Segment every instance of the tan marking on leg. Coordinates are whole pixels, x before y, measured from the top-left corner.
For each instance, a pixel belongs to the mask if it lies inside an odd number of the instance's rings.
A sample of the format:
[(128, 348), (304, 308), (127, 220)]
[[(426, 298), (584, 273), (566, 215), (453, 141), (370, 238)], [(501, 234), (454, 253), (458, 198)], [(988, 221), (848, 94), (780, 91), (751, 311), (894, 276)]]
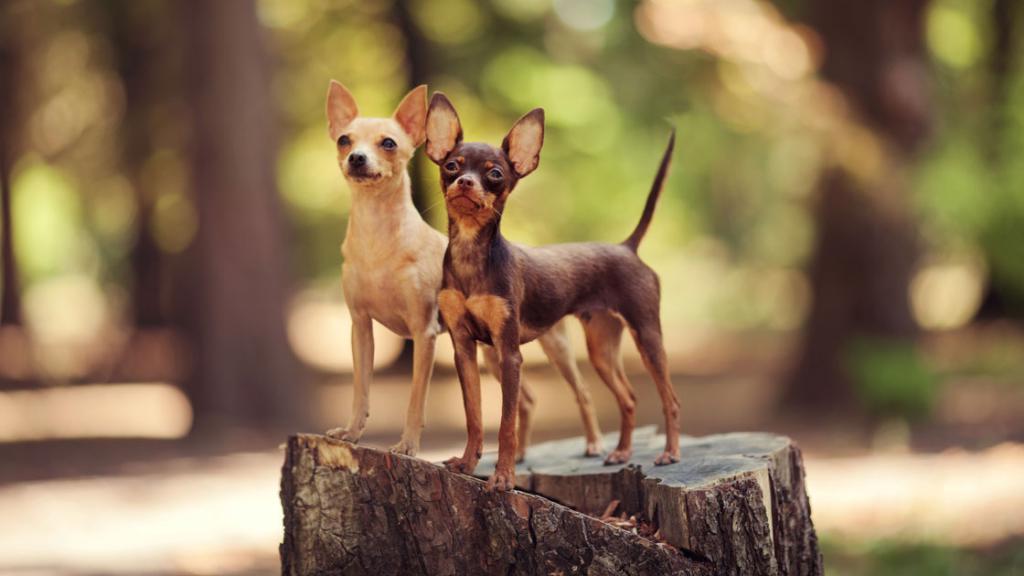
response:
[(655, 459), (655, 466), (668, 464), (680, 461), (679, 431), (679, 417), (680, 405), (673, 386), (670, 379), (660, 326), (656, 324), (638, 327), (630, 326), (630, 330), (645, 366), (655, 383), (662, 402), (665, 421), (666, 448), (664, 452)]
[(466, 300), (464, 294), (458, 290), (450, 289), (442, 289), (438, 295), (438, 305), (445, 322), (449, 330), (456, 326), (461, 322), (466, 310)]
[(492, 341), (497, 342), (501, 335), (506, 322), (510, 314), (508, 301), (498, 296), (488, 295), (472, 295), (465, 302), (465, 308), (477, 319), (486, 325), (491, 334)]
[(524, 460), (526, 452), (531, 440), (533, 423), (533, 413), (536, 402), (536, 398), (528, 381), (522, 373), (520, 379), (520, 388), (518, 410), (517, 442), (516, 446), (515, 461), (520, 462)]

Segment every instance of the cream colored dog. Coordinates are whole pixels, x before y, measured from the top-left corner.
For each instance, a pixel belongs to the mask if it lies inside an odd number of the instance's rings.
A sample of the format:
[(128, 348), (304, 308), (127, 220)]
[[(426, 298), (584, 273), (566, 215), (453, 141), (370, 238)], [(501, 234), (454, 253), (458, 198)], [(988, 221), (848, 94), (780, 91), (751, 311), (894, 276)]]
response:
[[(331, 80), (327, 96), (328, 133), (337, 146), (339, 164), (353, 194), (346, 235), (341, 248), (343, 257), (342, 280), (344, 295), (352, 320), (352, 348), (354, 364), (354, 396), (349, 426), (328, 431), (328, 435), (356, 443), (361, 438), (369, 413), (368, 392), (373, 373), (373, 320), (399, 335), (414, 340), (413, 385), (402, 438), (391, 450), (413, 456), (419, 449), (427, 390), (432, 373), (436, 338), (444, 329), (439, 322), (437, 296), (441, 286), (443, 261), (448, 238), (427, 224), (412, 203), (411, 182), (406, 168), (417, 147), (424, 143), (427, 111), (427, 86), (419, 86), (406, 95), (391, 118), (361, 118), (352, 95), (341, 83)], [(538, 339), (544, 351), (570, 385), (577, 398), (586, 433), (588, 455), (599, 455), (601, 438), (589, 392), (583, 384), (562, 322)], [(534, 398), (523, 381), (519, 405), (518, 456), (521, 460), (529, 439)], [(493, 374), (499, 374), (495, 350), (485, 346), (485, 358)]]

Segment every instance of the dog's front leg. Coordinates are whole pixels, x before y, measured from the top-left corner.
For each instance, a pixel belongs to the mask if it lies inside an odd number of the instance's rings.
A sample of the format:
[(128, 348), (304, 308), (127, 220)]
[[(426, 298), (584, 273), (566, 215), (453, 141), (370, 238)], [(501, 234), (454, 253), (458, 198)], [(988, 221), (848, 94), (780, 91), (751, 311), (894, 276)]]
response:
[[(515, 487), (515, 467), (517, 448), (516, 420), (520, 395), (520, 382), (522, 358), (519, 348), (518, 333), (502, 339), (499, 345), (499, 352), (501, 375), (502, 403), (501, 419), (499, 431), (499, 444), (498, 457), (494, 474), (488, 479), (488, 488), (505, 492)], [(505, 330), (511, 334), (516, 330)]]
[(477, 344), (464, 328), (456, 326), (450, 330), (455, 352), (455, 364), (460, 383), (462, 389), (467, 429), (467, 443), (462, 457), (451, 458), (444, 463), (448, 470), (468, 474), (474, 471), (481, 456), (483, 440), (482, 415), (479, 368), (477, 360)]
[(368, 391), (372, 380), (374, 348), (372, 320), (368, 314), (352, 310), (352, 349), (354, 369), (354, 384), (352, 410), (347, 429), (336, 428), (328, 431), (326, 435), (355, 443), (359, 441), (364, 430), (369, 413), (368, 402)]
[[(535, 396), (529, 384), (529, 380), (520, 371), (520, 395), (518, 403), (518, 428), (517, 439), (516, 462), (522, 462), (525, 458), (525, 451), (529, 444), (532, 427), (532, 415), (535, 404)], [(484, 356), (488, 368), (494, 377), (500, 381), (502, 372), (498, 352), (493, 346), (483, 346)]]
[(405, 425), (401, 439), (399, 443), (391, 447), (392, 452), (414, 456), (419, 449), (421, 434), (424, 424), (425, 402), (434, 364), (434, 359), (436, 340), (436, 334), (431, 330), (425, 329), (414, 335), (413, 385), (410, 397)]

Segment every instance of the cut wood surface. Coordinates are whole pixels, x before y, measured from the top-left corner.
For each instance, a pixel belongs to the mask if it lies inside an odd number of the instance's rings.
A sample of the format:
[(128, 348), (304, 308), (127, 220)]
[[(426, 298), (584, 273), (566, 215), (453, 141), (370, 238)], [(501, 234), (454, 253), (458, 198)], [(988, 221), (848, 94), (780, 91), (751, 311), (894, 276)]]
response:
[[(585, 457), (582, 437), (535, 445), (528, 451), (526, 460), (517, 466), (517, 486), (588, 514), (600, 515), (614, 499), (626, 515), (640, 515), (657, 526), (659, 535), (667, 542), (715, 564), (721, 574), (763, 574), (806, 575), (823, 573), (822, 563), (805, 490), (801, 451), (786, 437), (763, 433), (733, 433), (699, 437), (681, 437), (682, 460), (676, 464), (655, 467), (652, 463), (665, 444), (663, 435), (656, 434), (653, 426), (634, 431), (634, 455), (628, 464), (607, 467), (600, 458)], [(485, 454), (475, 474), (485, 478), (493, 467), (495, 454)], [(605, 445), (615, 445), (615, 434), (605, 437)]]
[[(663, 468), (650, 465), (664, 441), (648, 428), (635, 431), (636, 454), (629, 465), (603, 466), (599, 458), (583, 458), (583, 438), (535, 445), (518, 468), (517, 481), (531, 492), (492, 493), (480, 479), (448, 472), (436, 464), (313, 435), (292, 436), (288, 443), (281, 488), (285, 533), (281, 548), (282, 574), (580, 574), (603, 575), (822, 574), (822, 567), (803, 483), (803, 470), (799, 451), (787, 438), (763, 434), (730, 434), (699, 438), (683, 438), (683, 461)], [(647, 531), (628, 529), (629, 523), (599, 520), (614, 500), (620, 501), (614, 512), (651, 528)], [(477, 474), (485, 476), (494, 456), (486, 454)]]

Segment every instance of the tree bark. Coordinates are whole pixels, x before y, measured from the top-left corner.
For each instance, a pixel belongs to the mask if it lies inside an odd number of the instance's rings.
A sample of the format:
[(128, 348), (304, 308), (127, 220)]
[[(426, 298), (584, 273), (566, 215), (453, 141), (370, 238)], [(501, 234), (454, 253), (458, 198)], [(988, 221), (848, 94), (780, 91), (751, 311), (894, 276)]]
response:
[(886, 148), (886, 171), (870, 184), (838, 167), (828, 167), (819, 180), (815, 251), (809, 267), (813, 301), (804, 331), (802, 348), (790, 380), (784, 405), (817, 413), (857, 410), (857, 395), (846, 367), (846, 354), (853, 339), (860, 337), (907, 341), (916, 338), (918, 329), (910, 308), (908, 290), (917, 259), (916, 233), (902, 186), (902, 168), (929, 133), (932, 112), (923, 31), (927, 0), (839, 0), (810, 4), (809, 22), (824, 39), (826, 55), (821, 74), (843, 92), (859, 121), (872, 131)]
[[(629, 466), (603, 466), (599, 459), (583, 458), (583, 438), (536, 445), (516, 479), (532, 492), (489, 493), (481, 480), (448, 472), (434, 464), (312, 435), (296, 435), (289, 440), (282, 477), (285, 535), (281, 548), (282, 574), (544, 574), (817, 575), (823, 571), (804, 487), (800, 452), (788, 439), (764, 434), (733, 434), (684, 440), (684, 459), (678, 464), (656, 468), (650, 465), (664, 441), (648, 429), (637, 431), (638, 455)], [(653, 520), (662, 543), (595, 518), (615, 499), (623, 513)], [(478, 474), (485, 475), (495, 456), (482, 462)]]
[(276, 148), (269, 60), (252, 0), (216, 1), (196, 0), (183, 3), (189, 39), (189, 97), (192, 109), (193, 188), (200, 226), (189, 256), (193, 277), (188, 302), (188, 328), (194, 352), (194, 374), (188, 387), (198, 429), (239, 426), (266, 429), (298, 423), (308, 403), (297, 374), (297, 362), (290, 350), (284, 323), (289, 284), (285, 223), (276, 186)]

